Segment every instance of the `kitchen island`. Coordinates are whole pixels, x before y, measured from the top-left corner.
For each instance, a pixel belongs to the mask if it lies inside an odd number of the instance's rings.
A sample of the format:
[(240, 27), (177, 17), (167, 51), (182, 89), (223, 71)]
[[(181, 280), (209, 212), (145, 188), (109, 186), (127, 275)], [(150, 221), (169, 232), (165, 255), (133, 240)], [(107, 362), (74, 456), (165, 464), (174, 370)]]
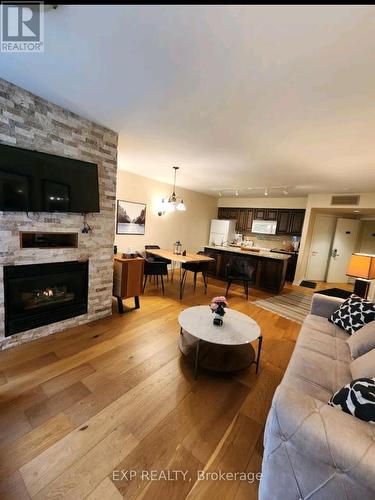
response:
[(253, 287), (270, 292), (277, 293), (281, 292), (284, 287), (288, 260), (290, 255), (262, 250), (258, 251), (241, 250), (241, 247), (221, 246), (215, 246), (207, 245), (204, 250), (215, 259), (215, 263), (212, 264), (210, 274), (219, 279), (226, 279), (226, 266), (231, 257), (238, 257), (246, 259), (255, 267), (255, 277)]

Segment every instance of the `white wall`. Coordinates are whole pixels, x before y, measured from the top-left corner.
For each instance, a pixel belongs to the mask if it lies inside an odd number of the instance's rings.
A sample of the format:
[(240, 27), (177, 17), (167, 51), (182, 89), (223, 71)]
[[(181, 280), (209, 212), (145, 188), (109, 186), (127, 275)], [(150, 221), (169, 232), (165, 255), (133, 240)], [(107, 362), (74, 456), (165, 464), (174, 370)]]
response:
[(177, 187), (176, 194), (183, 197), (187, 212), (178, 212), (168, 213), (158, 217), (157, 210), (160, 200), (170, 195), (174, 186), (118, 169), (117, 182), (117, 199), (142, 203), (146, 204), (146, 216), (145, 235), (116, 235), (115, 240), (119, 252), (123, 252), (129, 247), (138, 251), (144, 250), (145, 244), (156, 244), (165, 249), (172, 249), (174, 241), (181, 240), (183, 248), (190, 252), (195, 252), (202, 249), (208, 243), (210, 224), (211, 219), (217, 217), (217, 198), (185, 189)]
[(286, 196), (278, 198), (272, 198), (264, 196), (257, 198), (229, 197), (223, 197), (218, 199), (218, 207), (228, 207), (251, 208), (272, 208), (301, 209), (305, 209), (307, 204), (307, 197), (288, 197)]

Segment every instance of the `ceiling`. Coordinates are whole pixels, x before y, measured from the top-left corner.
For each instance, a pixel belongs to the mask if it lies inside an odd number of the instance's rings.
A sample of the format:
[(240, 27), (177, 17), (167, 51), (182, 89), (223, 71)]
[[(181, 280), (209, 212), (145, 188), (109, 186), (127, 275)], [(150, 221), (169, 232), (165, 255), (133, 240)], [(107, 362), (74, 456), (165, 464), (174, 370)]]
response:
[(0, 76), (69, 109), (118, 131), (120, 135), (119, 166), (124, 169), (163, 181), (172, 182), (172, 165), (181, 166), (177, 185), (212, 194), (224, 187), (223, 194), (233, 196), (235, 189), (240, 189), (239, 196), (260, 196), (268, 186), (268, 196), (283, 196), (282, 190), (293, 196), (304, 196), (309, 193), (375, 191), (375, 66), (374, 62), (375, 6), (187, 6), (61, 5), (45, 14), (45, 52), (41, 54), (0, 54)]

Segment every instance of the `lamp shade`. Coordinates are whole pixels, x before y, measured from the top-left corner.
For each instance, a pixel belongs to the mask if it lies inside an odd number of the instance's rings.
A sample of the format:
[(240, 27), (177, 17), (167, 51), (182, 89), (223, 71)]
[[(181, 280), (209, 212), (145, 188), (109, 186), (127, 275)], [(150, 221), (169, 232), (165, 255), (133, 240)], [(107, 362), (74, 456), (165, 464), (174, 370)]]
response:
[(186, 211), (186, 207), (183, 200), (181, 200), (178, 204), (176, 208), (179, 211)]
[(352, 255), (346, 274), (353, 277), (369, 280), (375, 279), (375, 255), (374, 255), (356, 253)]

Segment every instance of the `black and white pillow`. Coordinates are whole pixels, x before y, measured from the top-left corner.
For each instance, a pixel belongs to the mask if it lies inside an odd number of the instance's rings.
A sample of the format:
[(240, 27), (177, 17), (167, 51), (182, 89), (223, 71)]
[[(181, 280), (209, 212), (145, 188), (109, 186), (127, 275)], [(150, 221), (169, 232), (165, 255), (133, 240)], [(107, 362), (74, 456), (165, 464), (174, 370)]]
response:
[(375, 378), (359, 378), (346, 385), (335, 393), (331, 398), (329, 402), (330, 405), (354, 416), (362, 420), (375, 424)]
[(334, 311), (332, 315), (327, 319), (331, 322), (345, 330), (350, 335), (354, 333), (368, 323), (375, 320), (375, 304), (357, 296), (353, 293), (348, 299), (344, 301), (338, 310)]

